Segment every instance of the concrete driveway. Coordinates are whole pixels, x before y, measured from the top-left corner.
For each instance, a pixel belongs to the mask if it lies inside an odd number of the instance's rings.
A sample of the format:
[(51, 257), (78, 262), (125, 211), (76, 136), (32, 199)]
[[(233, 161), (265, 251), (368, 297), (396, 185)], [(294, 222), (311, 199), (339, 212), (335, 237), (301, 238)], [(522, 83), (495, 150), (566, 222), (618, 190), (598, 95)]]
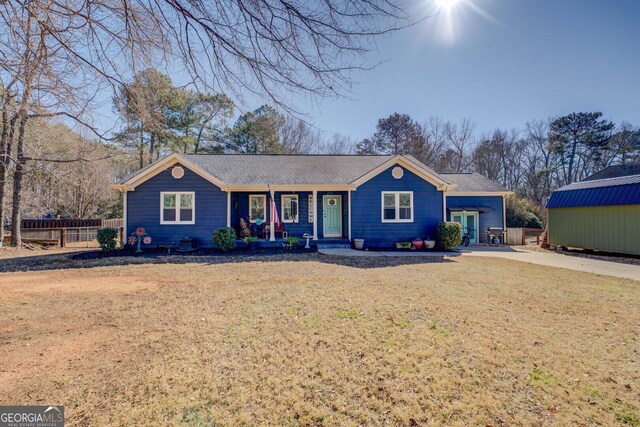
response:
[(419, 251), (405, 252), (361, 251), (346, 248), (326, 249), (320, 249), (319, 253), (335, 256), (358, 257), (403, 257), (456, 256), (494, 257), (552, 267), (563, 268), (572, 270), (632, 279), (640, 281), (640, 266), (592, 259), (549, 252), (530, 251), (511, 247), (499, 247), (473, 246), (468, 248), (461, 248), (456, 252), (427, 252)]
[(511, 247), (497, 247), (497, 248), (477, 246), (469, 249), (461, 250), (462, 256), (470, 256), (491, 257), (507, 259), (552, 267), (563, 268), (572, 270), (632, 279), (640, 281), (640, 266), (608, 261), (597, 260), (584, 257), (567, 255), (551, 252), (530, 251), (521, 249), (515, 249)]

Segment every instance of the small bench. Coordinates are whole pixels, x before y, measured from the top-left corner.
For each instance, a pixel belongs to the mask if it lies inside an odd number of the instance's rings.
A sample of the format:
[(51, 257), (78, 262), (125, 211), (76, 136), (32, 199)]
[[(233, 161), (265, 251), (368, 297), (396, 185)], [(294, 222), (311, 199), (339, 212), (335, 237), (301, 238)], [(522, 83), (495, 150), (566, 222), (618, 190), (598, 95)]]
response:
[(171, 250), (174, 249), (174, 250), (179, 248), (179, 244), (175, 242), (172, 242), (168, 243), (160, 243), (155, 246), (159, 249), (167, 249), (167, 254), (171, 254)]

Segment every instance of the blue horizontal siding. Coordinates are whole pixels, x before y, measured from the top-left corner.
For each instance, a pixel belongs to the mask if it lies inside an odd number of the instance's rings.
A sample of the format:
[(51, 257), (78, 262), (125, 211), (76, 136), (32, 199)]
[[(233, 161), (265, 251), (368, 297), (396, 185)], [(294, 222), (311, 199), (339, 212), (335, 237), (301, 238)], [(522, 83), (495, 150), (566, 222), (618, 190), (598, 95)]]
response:
[[(159, 244), (176, 242), (185, 237), (194, 238), (198, 247), (209, 247), (213, 246), (212, 234), (214, 230), (226, 226), (226, 193), (216, 186), (183, 166), (185, 173), (181, 179), (176, 179), (172, 177), (170, 168), (162, 172), (136, 187), (134, 191), (127, 193), (127, 235), (132, 234), (137, 227), (142, 226), (152, 238), (151, 248)], [(195, 225), (160, 224), (160, 193), (169, 191), (184, 192), (189, 191), (195, 193)]]
[[(425, 238), (428, 236), (435, 239), (437, 224), (443, 220), (443, 193), (430, 183), (406, 169), (402, 178), (398, 179), (393, 178), (391, 170), (398, 165), (394, 165), (360, 186), (352, 194), (352, 238), (365, 238), (365, 247), (374, 248), (392, 247), (395, 242), (402, 241), (409, 241), (417, 237)], [(381, 211), (382, 205), (381, 195), (382, 191), (413, 191), (414, 209), (414, 221), (409, 223), (383, 223)]]
[[(478, 219), (479, 243), (486, 243), (488, 237), (484, 232), (490, 227), (500, 227), (505, 229), (505, 225), (503, 222), (503, 196), (448, 196), (446, 197), (447, 209), (475, 206), (481, 207), (490, 207), (494, 211), (479, 213)], [(451, 221), (451, 212), (447, 212), (447, 219)]]
[(572, 190), (554, 191), (547, 204), (547, 208), (581, 207), (598, 206), (633, 205), (640, 204), (640, 183), (633, 184)]

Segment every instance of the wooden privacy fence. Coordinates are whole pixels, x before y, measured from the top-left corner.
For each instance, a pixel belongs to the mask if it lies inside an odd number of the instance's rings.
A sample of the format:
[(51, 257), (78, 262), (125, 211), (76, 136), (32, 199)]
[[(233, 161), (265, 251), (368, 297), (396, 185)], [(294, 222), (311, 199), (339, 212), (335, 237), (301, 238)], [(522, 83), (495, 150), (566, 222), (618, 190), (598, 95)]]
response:
[(123, 235), (123, 219), (111, 219), (107, 220), (99, 219), (88, 219), (86, 220), (23, 220), (21, 224), (21, 233), (23, 241), (27, 243), (56, 244), (62, 247), (72, 246), (79, 247), (84, 247), (97, 246), (97, 231), (101, 228), (109, 227), (118, 229), (119, 240), (122, 241)]
[(535, 228), (521, 228), (507, 227), (506, 242), (509, 245), (522, 245), (535, 242), (539, 246), (541, 236), (544, 230)]
[(54, 229), (71, 228), (94, 227), (102, 227), (103, 221), (102, 219), (75, 219), (73, 220), (22, 220), (21, 225), (21, 230), (38, 229)]

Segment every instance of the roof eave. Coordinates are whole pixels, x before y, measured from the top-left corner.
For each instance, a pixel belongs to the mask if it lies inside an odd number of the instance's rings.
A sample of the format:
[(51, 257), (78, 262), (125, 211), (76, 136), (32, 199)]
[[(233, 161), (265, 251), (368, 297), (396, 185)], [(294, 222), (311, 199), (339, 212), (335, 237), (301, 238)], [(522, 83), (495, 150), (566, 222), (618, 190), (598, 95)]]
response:
[(514, 192), (505, 190), (506, 191), (469, 191), (451, 192), (450, 195), (453, 196), (506, 196), (514, 194)]

